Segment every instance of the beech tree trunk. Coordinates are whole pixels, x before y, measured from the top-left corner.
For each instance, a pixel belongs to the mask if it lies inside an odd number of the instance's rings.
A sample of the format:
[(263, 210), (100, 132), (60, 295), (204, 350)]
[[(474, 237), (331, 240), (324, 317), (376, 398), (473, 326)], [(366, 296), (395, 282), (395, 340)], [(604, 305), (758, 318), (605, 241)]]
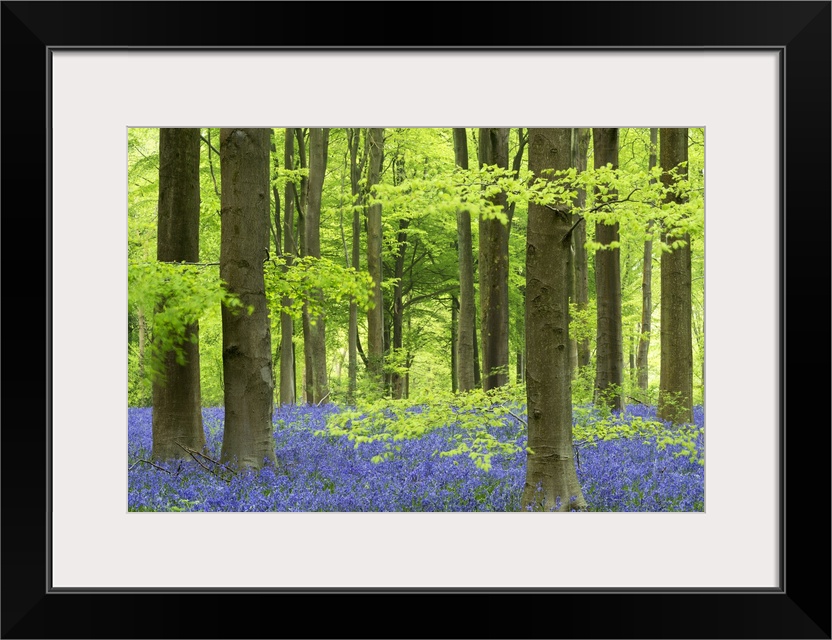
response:
[[(367, 216), (367, 259), (368, 271), (373, 280), (372, 307), (368, 312), (368, 374), (380, 388), (383, 378), (384, 326), (383, 322), (382, 275), (382, 240), (381, 205), (377, 203), (369, 205)], [(369, 151), (368, 191), (380, 181), (383, 153), (383, 129), (372, 128), (368, 130)]]
[[(281, 311), (280, 380), (280, 404), (293, 404), (296, 400), (295, 363), (293, 338), (294, 334), (294, 321), (288, 313)], [(287, 270), (291, 265), (296, 250), (293, 231), (295, 212), (295, 188), (293, 184), (287, 182), (284, 193), (283, 238), (284, 243), (283, 252)], [(294, 132), (293, 128), (287, 128), (285, 132), (284, 147), (284, 165), (287, 170), (294, 170)], [(285, 296), (281, 304), (286, 307), (290, 307), (293, 301)]]
[[(161, 128), (160, 133), (159, 182), (157, 260), (167, 262), (199, 262), (199, 211), (200, 207), (199, 172), (200, 130), (196, 128)], [(163, 377), (155, 379), (152, 384), (152, 459), (163, 460), (191, 457), (180, 445), (201, 452), (205, 445), (205, 436), (202, 423), (198, 323), (186, 327), (183, 349), (185, 358), (184, 364), (179, 364), (173, 351), (164, 354)], [(140, 352), (144, 350), (144, 317), (139, 314)]]
[[(311, 402), (309, 392), (313, 385), (313, 378), (312, 353), (309, 347), (311, 340), (311, 325), (307, 305), (304, 303), (302, 315), (303, 365), (301, 377), (304, 401)], [(300, 182), (300, 188), (296, 202), (298, 213), (297, 235), (300, 245), (299, 250), (301, 256), (309, 255), (306, 243), (306, 217), (308, 205), (309, 181), (307, 176), (302, 176)], [(298, 146), (297, 157), (301, 169), (308, 169), (305, 137), (308, 129), (300, 128), (294, 128), (295, 134)]]
[[(636, 362), (637, 374), (637, 387), (646, 392), (649, 386), (648, 369), (648, 361), (650, 341), (650, 334), (652, 327), (652, 240), (646, 240), (644, 244), (642, 278), (642, 314)], [(650, 140), (649, 171), (657, 165), (658, 128), (650, 128)], [(648, 229), (653, 226), (651, 220), (648, 224)]]
[(457, 393), (459, 389), (458, 378), (458, 328), (459, 302), (457, 297), (452, 295), (451, 298), (451, 348), (450, 352), (451, 360), (451, 376), (452, 392)]
[[(586, 504), (577, 476), (573, 452), (572, 425), (571, 373), (569, 369), (569, 321), (567, 287), (569, 276), (570, 229), (572, 224), (569, 206), (555, 206), (556, 211), (530, 202), (528, 216), (526, 270), (526, 332), (528, 344), (526, 370), (528, 429), (528, 446), (531, 450), (527, 457), (526, 476), (521, 505), (524, 510), (565, 511), (586, 509)], [(529, 129), (529, 169), (540, 179), (544, 169), (560, 170), (569, 168), (571, 130), (565, 129)]]
[[(586, 248), (586, 223), (582, 222), (573, 228), (572, 237), (574, 280), (574, 300), (577, 310), (584, 311), (588, 308), (589, 301), (588, 258)], [(573, 150), (574, 165), (579, 174), (587, 169), (587, 158), (591, 129), (587, 128), (578, 128), (573, 130)], [(590, 339), (576, 341), (577, 359), (577, 367), (585, 367), (590, 364), (591, 356)], [(575, 204), (576, 208), (580, 210), (586, 205), (586, 191), (582, 188), (578, 188)], [(573, 215), (573, 226), (578, 220), (577, 215)]]
[[(619, 248), (609, 249), (604, 248), (595, 252), (595, 272), (597, 311), (596, 374), (596, 403), (603, 404), (613, 410), (620, 411), (623, 407), (623, 347), (620, 254)], [(611, 163), (613, 168), (618, 168), (618, 128), (596, 128), (592, 130), (594, 145), (594, 165), (597, 169)], [(611, 224), (596, 223), (596, 241), (604, 246), (619, 241), (619, 226), (617, 222)]]
[[(395, 256), (394, 275), (396, 282), (393, 293), (393, 330), (392, 351), (396, 356), (396, 360), (398, 364), (403, 348), (403, 332), (404, 310), (403, 298), (404, 262), (407, 238), (407, 231), (410, 221), (406, 219), (401, 219), (399, 225), (399, 230), (397, 236), (397, 252)], [(392, 381), (393, 397), (400, 400), (404, 395), (404, 379), (407, 372), (397, 370), (392, 373)], [(405, 358), (405, 370), (407, 361)]]
[(273, 377), (269, 315), (266, 301), (263, 265), (269, 243), (269, 129), (223, 128), (220, 132), (222, 201), (220, 276), (242, 303), (243, 309), (222, 309), (224, 398), (225, 402), (225, 422), (221, 458), (223, 462), (254, 469), (275, 461), (272, 419), (274, 382)]
[[(327, 161), (329, 129), (311, 128), (309, 136), (309, 189), (305, 225), (306, 250), (309, 257), (321, 258), (320, 237), (320, 223), (322, 190), (326, 169)], [(305, 347), (311, 356), (312, 383), (307, 392), (309, 403), (320, 404), (326, 402), (329, 396), (327, 373), (325, 329), (325, 318), (323, 314), (315, 317), (310, 316), (309, 341)], [(309, 291), (309, 296), (316, 299), (319, 304), (323, 304), (323, 293), (319, 290)]]
[[(394, 262), (394, 274), (395, 282), (393, 290), (392, 325), (392, 352), (397, 367), (391, 372), (391, 386), (394, 399), (400, 399), (404, 398), (407, 361), (406, 356), (402, 363), (403, 350), (404, 294), (404, 263), (407, 246), (407, 230), (410, 223), (410, 219), (402, 218), (399, 222), (399, 228), (396, 239)], [(397, 149), (394, 161), (394, 184), (399, 185), (405, 181), (405, 157), (402, 149)], [(404, 370), (400, 369), (403, 365)]]
[[(661, 254), (661, 363), (658, 417), (676, 423), (692, 423), (693, 371), (691, 313), (691, 285), (692, 273), (689, 235), (678, 237), (665, 234), (664, 240), (668, 245), (677, 240), (685, 241), (683, 246)], [(660, 151), (662, 171), (662, 182), (665, 187), (671, 187), (674, 179), (667, 173), (680, 163), (688, 161), (688, 128), (661, 128), (660, 133)], [(683, 199), (669, 192), (664, 202), (682, 203)], [(679, 175), (683, 180), (687, 175), (687, 167), (680, 168)]]
[[(479, 270), (483, 376), (483, 389), (487, 391), (506, 384), (508, 380), (509, 348), (508, 331), (508, 227), (497, 219), (479, 219)], [(492, 165), (508, 169), (508, 128), (480, 128), (479, 133), (479, 166)], [(508, 214), (506, 193), (499, 193), (491, 199)]]
[[(364, 151), (359, 162), (358, 153), (361, 136), (361, 128), (347, 129), (348, 143), (350, 158), (350, 180), (353, 206), (352, 223), (351, 265), (356, 271), (360, 269), (360, 244), (362, 212), (364, 201), (364, 196), (360, 182), (367, 156), (366, 135)], [(349, 379), (347, 400), (349, 404), (354, 403), (357, 386), (358, 311), (357, 304), (351, 300), (349, 311), (348, 344), (348, 373)]]
[[(456, 375), (457, 389), (463, 393), (475, 389), (475, 368), (474, 355), (476, 339), (476, 306), (474, 286), (473, 247), (470, 211), (460, 209), (457, 213), (457, 238), (460, 292), (459, 299), (459, 315), (457, 325)], [(468, 152), (466, 132), (465, 128), (455, 128), (453, 132), (455, 161), (458, 167), (468, 170)]]

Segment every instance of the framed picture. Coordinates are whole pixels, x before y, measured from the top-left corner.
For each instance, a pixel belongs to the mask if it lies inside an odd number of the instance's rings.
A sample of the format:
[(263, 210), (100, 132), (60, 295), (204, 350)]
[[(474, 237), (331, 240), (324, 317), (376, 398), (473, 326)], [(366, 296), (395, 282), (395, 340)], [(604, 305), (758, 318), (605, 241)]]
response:
[[(2, 637), (182, 637), (467, 635), (601, 637), (830, 638), (829, 519), (816, 515), (829, 504), (829, 420), (818, 410), (812, 364), (799, 356), (819, 349), (801, 343), (796, 357), (787, 358), (787, 327), (798, 327), (803, 341), (828, 333), (828, 316), (814, 332), (815, 312), (787, 321), (786, 292), (828, 270), (830, 2), (658, 2), (400, 4), (397, 21), (388, 6), (354, 3), (79, 3), (3, 2), (4, 158), (7, 328), (6, 427), (3, 432)], [(261, 126), (686, 126), (705, 127), (707, 387), (706, 512), (673, 514), (127, 514), (125, 499), (126, 144), (128, 127)], [(416, 606), (390, 629), (383, 613), (344, 595), (414, 595), (465, 598), (447, 624)], [(323, 621), (288, 621), (286, 603), (326, 606)], [(115, 601), (120, 619), (78, 612), (109, 610)], [(786, 378), (794, 391), (786, 405)]]

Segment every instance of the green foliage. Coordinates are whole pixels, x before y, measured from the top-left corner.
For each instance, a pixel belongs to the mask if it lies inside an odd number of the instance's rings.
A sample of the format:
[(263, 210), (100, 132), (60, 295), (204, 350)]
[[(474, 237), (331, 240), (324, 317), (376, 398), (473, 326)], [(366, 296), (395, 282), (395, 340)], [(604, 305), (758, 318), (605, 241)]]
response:
[(511, 454), (519, 450), (517, 445), (510, 442), (500, 442), (488, 430), (514, 424), (519, 436), (524, 427), (523, 418), (508, 422), (506, 418), (520, 413), (525, 392), (524, 387), (508, 385), (488, 392), (476, 390), (463, 394), (436, 392), (419, 401), (383, 399), (364, 403), (354, 409), (348, 409), (328, 416), (326, 429), (315, 432), (320, 436), (344, 436), (353, 441), (357, 447), (363, 443), (385, 441), (385, 451), (374, 458), (374, 462), (381, 462), (396, 455), (396, 443), (402, 440), (420, 438), (433, 430), (447, 426), (451, 427), (453, 447), (444, 451), (436, 451), (435, 455), (445, 456), (466, 455), (480, 468), (487, 471), (491, 468), (491, 459), (496, 453)]
[(128, 406), (137, 407), (150, 406), (152, 401), (152, 388), (150, 378), (144, 374), (143, 367), (143, 361), (144, 354), (139, 353), (139, 348), (137, 343), (128, 343)]
[(594, 402), (595, 384), (595, 376), (596, 374), (594, 362), (585, 366), (576, 368), (572, 381), (572, 400), (576, 405), (590, 404)]
[(656, 441), (658, 450), (662, 451), (669, 446), (676, 446), (681, 449), (673, 453), (674, 457), (686, 457), (693, 461), (697, 462), (700, 466), (704, 466), (704, 450), (699, 449), (696, 445), (696, 441), (700, 431), (696, 426), (687, 424), (680, 427), (674, 430), (666, 430), (659, 435)]
[[(425, 396), (418, 401), (385, 399), (363, 402), (354, 408), (332, 413), (327, 418), (326, 428), (315, 432), (320, 437), (347, 437), (357, 449), (362, 444), (379, 441), (385, 443), (383, 452), (373, 457), (373, 462), (380, 463), (392, 459), (400, 449), (398, 443), (403, 440), (421, 438), (433, 430), (449, 427), (451, 447), (433, 454), (441, 456), (467, 455), (481, 470), (490, 471), (495, 454), (512, 455), (522, 450), (516, 438), (497, 440), (493, 429), (513, 429), (516, 437), (525, 434), (527, 427), (525, 385), (506, 385), (487, 392), (478, 389), (462, 394), (435, 392)], [(655, 438), (661, 449), (677, 445), (681, 450), (674, 455), (686, 455), (703, 463), (703, 452), (697, 449), (696, 442), (699, 430), (690, 424), (682, 428), (669, 427), (662, 421), (645, 419), (639, 416), (622, 416), (603, 407), (588, 404), (573, 406), (572, 436), (575, 448), (598, 446), (598, 442), (626, 438)]]
[(185, 354), (183, 346), (190, 339), (187, 328), (197, 322), (210, 309), (223, 305), (232, 309), (241, 309), (242, 305), (238, 298), (229, 292), (216, 274), (200, 266), (183, 263), (149, 262), (128, 265), (128, 302), (131, 307), (138, 309), (150, 320), (149, 324), (152, 336), (146, 355), (145, 370), (151, 380), (163, 380), (165, 354), (174, 351), (178, 364), (185, 364)]
[(296, 258), (289, 267), (283, 257), (270, 258), (265, 271), (266, 289), (269, 306), (276, 314), (282, 311), (288, 314), (295, 320), (301, 320), (305, 302), (312, 320), (326, 315), (328, 305), (339, 305), (345, 301), (354, 301), (362, 311), (367, 311), (371, 304), (372, 278), (369, 273), (345, 267), (327, 258), (306, 257)]
[(696, 445), (701, 429), (692, 424), (676, 427), (659, 420), (651, 420), (638, 416), (621, 416), (611, 412), (602, 405), (575, 405), (573, 409), (573, 442), (576, 449), (597, 446), (599, 442), (627, 438), (642, 438), (647, 441), (654, 440), (659, 450), (663, 450), (669, 446), (679, 447), (679, 451), (674, 452), (674, 457), (687, 457), (704, 466), (704, 452)]
[(594, 342), (596, 337), (597, 325), (597, 307), (595, 299), (591, 299), (586, 306), (582, 309), (575, 303), (570, 302), (569, 309), (570, 316), (569, 333), (569, 337), (580, 342), (585, 341)]

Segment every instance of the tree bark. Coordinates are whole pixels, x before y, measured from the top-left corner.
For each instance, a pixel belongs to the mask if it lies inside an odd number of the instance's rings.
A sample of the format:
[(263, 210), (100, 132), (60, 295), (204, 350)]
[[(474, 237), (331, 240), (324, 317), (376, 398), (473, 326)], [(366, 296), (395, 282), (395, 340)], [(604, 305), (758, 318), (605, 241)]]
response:
[[(394, 399), (402, 399), (405, 392), (405, 381), (407, 358), (404, 359), (405, 372), (400, 369), (403, 346), (403, 333), (404, 311), (403, 299), (404, 291), (404, 264), (407, 245), (407, 232), (410, 222), (408, 218), (401, 218), (399, 222), (399, 228), (396, 238), (394, 261), (394, 278), (392, 318), (392, 347), (391, 352), (394, 356), (395, 368), (391, 373), (391, 385)], [(406, 180), (405, 167), (405, 157), (403, 151), (398, 148), (394, 160), (394, 185), (400, 185)]]
[[(280, 382), (280, 404), (293, 404), (296, 400), (295, 363), (294, 358), (294, 322), (291, 316), (285, 311), (281, 311)], [(293, 256), (296, 252), (293, 229), (295, 213), (295, 189), (293, 184), (287, 182), (284, 193), (283, 238), (284, 243), (283, 252), (287, 270), (292, 265)], [(287, 170), (294, 170), (294, 132), (293, 128), (287, 128), (285, 132), (284, 145), (284, 165)], [(284, 297), (282, 305), (288, 308), (293, 302), (290, 298)]]
[[(619, 248), (597, 250), (595, 256), (595, 271), (597, 307), (596, 403), (603, 404), (613, 410), (620, 411), (623, 407), (623, 347), (620, 255)], [(618, 128), (604, 129), (596, 128), (592, 130), (594, 145), (594, 164), (596, 169), (611, 164), (614, 169), (618, 167)], [(619, 242), (619, 226), (617, 222), (610, 224), (596, 223), (596, 241), (603, 245)]]
[[(397, 364), (403, 348), (403, 325), (404, 317), (403, 294), (404, 264), (407, 236), (407, 231), (410, 221), (406, 219), (400, 219), (397, 241), (394, 270), (395, 283), (393, 294), (393, 333), (392, 350), (396, 357)], [(404, 394), (404, 378), (406, 373), (398, 370), (392, 372), (392, 381), (393, 397), (400, 400)]]
[[(669, 245), (676, 240), (684, 240), (684, 246), (661, 254), (661, 330), (660, 334), (661, 354), (660, 387), (658, 407), (659, 418), (677, 423), (689, 423), (693, 421), (692, 410), (692, 386), (693, 375), (691, 313), (691, 257), (689, 236), (676, 237), (665, 233), (664, 241)], [(663, 186), (670, 188), (674, 181), (668, 172), (679, 164), (688, 160), (688, 128), (661, 128), (660, 133), (660, 150)], [(682, 203), (683, 199), (669, 192), (664, 202)], [(680, 168), (680, 178), (686, 177), (688, 168)]]
[(275, 456), (272, 420), (274, 382), (272, 364), (269, 314), (266, 301), (263, 265), (269, 243), (269, 129), (221, 129), (222, 220), (221, 225), (220, 275), (230, 292), (238, 296), (244, 309), (222, 309), (225, 422), (221, 457), (222, 461), (249, 468), (260, 468), (265, 463), (275, 463)]
[[(637, 387), (646, 392), (649, 386), (648, 367), (648, 361), (652, 320), (652, 240), (647, 239), (644, 244), (642, 276), (642, 314), (636, 362), (637, 374)], [(650, 142), (649, 171), (657, 165), (658, 128), (650, 128)], [(648, 232), (652, 226), (652, 221), (648, 221)]]
[[(381, 204), (375, 203), (368, 206), (367, 219), (367, 259), (368, 271), (373, 280), (373, 287), (371, 299), (372, 308), (368, 312), (368, 372), (371, 378), (380, 389), (383, 379), (384, 325), (383, 321), (382, 276), (382, 241)], [(383, 129), (373, 128), (368, 130), (369, 152), (368, 183), (368, 191), (380, 181), (383, 153)]]
[[(574, 302), (578, 311), (585, 311), (589, 303), (588, 259), (586, 248), (586, 223), (582, 222), (573, 229), (572, 238), (574, 278)], [(579, 174), (587, 170), (587, 155), (591, 132), (589, 128), (574, 128), (573, 149), (574, 166)], [(579, 368), (589, 366), (591, 359), (591, 348), (589, 339), (576, 341), (577, 358), (576, 364)], [(579, 211), (586, 205), (586, 190), (579, 187), (574, 205)], [(576, 213), (573, 217), (573, 225), (579, 221)]]
[[(507, 383), (509, 358), (508, 337), (508, 227), (497, 219), (479, 219), (479, 266), (483, 377), (483, 389), (487, 391)], [(479, 133), (479, 166), (495, 165), (508, 169), (508, 128), (480, 128)], [(503, 191), (491, 199), (508, 215), (507, 196)]]
[[(309, 140), (309, 189), (307, 205), (305, 231), (307, 255), (314, 258), (321, 258), (320, 236), (321, 198), (327, 162), (329, 129), (311, 128)], [(325, 318), (323, 314), (316, 317), (310, 317), (310, 341), (306, 346), (311, 356), (312, 384), (307, 396), (311, 403), (320, 404), (327, 401), (329, 394), (327, 374), (325, 330)], [(317, 289), (308, 293), (310, 297), (316, 299), (319, 304), (323, 305), (323, 292)]]
[[(364, 151), (359, 162), (358, 153), (361, 136), (361, 128), (347, 129), (350, 158), (350, 179), (353, 208), (352, 222), (351, 265), (354, 270), (360, 270), (360, 242), (362, 213), (364, 202), (364, 196), (360, 182), (367, 156), (366, 135)], [(348, 404), (354, 403), (357, 389), (358, 316), (358, 309), (355, 301), (351, 301), (349, 311), (348, 344), (348, 373), (349, 379), (347, 400)]]
[(456, 393), (459, 391), (458, 372), (459, 368), (458, 363), (458, 346), (459, 302), (457, 297), (452, 295), (451, 298), (451, 348), (450, 352), (451, 360), (451, 377), (452, 393)]
[[(308, 310), (308, 306), (304, 303), (302, 315), (303, 363), (301, 379), (302, 379), (303, 399), (307, 402), (312, 402), (310, 394), (313, 384), (312, 352), (309, 346), (311, 342), (311, 325)], [(300, 256), (309, 255), (306, 243), (306, 217), (308, 205), (309, 181), (307, 176), (302, 176), (300, 182), (300, 190), (296, 202), (298, 213), (297, 236), (300, 243)], [(300, 128), (294, 128), (295, 134), (298, 145), (297, 157), (301, 169), (308, 169), (305, 135), (308, 129)]]
[[(458, 391), (467, 392), (475, 389), (475, 375), (474, 352), (476, 340), (476, 306), (474, 286), (473, 247), (470, 211), (460, 209), (457, 213), (457, 238), (460, 292), (459, 299), (459, 308), (456, 368), (456, 379)], [(468, 170), (468, 152), (466, 132), (465, 128), (455, 128), (453, 132), (455, 160), (457, 167)]]
[[(567, 287), (570, 244), (571, 217), (568, 206), (555, 206), (556, 211), (530, 202), (528, 216), (526, 270), (526, 330), (528, 345), (526, 372), (528, 428), (528, 447), (533, 451), (527, 456), (526, 476), (521, 505), (524, 510), (582, 510), (587, 507), (577, 477), (573, 452), (572, 429), (571, 382), (568, 357), (569, 327)], [(530, 129), (529, 168), (540, 179), (544, 169), (560, 170), (569, 168), (571, 129)]]
[[(199, 215), (200, 211), (199, 170), (200, 130), (196, 128), (161, 128), (160, 133), (159, 182), (157, 260), (167, 262), (199, 262)], [(190, 456), (179, 445), (200, 451), (205, 447), (205, 436), (202, 423), (198, 323), (186, 327), (184, 349), (185, 363), (179, 364), (173, 351), (164, 354), (163, 377), (152, 383), (152, 458), (158, 460), (185, 458)], [(144, 318), (140, 314), (140, 351), (144, 349)]]

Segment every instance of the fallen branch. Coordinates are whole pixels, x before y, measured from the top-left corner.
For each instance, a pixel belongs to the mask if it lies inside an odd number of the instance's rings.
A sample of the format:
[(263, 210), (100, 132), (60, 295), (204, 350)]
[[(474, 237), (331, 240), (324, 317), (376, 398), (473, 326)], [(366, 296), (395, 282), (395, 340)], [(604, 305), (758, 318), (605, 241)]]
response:
[(197, 455), (211, 462), (216, 465), (223, 467), (231, 473), (236, 475), (237, 472), (231, 467), (200, 452), (199, 451), (190, 449), (186, 447), (186, 451), (187, 450), (193, 455)]
[(173, 475), (177, 475), (173, 473), (173, 472), (150, 461), (145, 459), (139, 459), (132, 465), (128, 466), (128, 471), (132, 470), (137, 464), (141, 463), (145, 463), (150, 465), (160, 470)]
[(232, 475), (236, 475), (236, 471), (224, 464), (198, 451), (192, 449), (183, 445), (179, 442), (175, 440), (175, 444), (185, 451), (204, 469), (227, 483), (231, 483), (231, 480), (217, 473), (214, 469), (210, 468), (196, 457), (199, 456), (206, 460), (207, 460), (216, 465), (220, 466), (229, 471)]

